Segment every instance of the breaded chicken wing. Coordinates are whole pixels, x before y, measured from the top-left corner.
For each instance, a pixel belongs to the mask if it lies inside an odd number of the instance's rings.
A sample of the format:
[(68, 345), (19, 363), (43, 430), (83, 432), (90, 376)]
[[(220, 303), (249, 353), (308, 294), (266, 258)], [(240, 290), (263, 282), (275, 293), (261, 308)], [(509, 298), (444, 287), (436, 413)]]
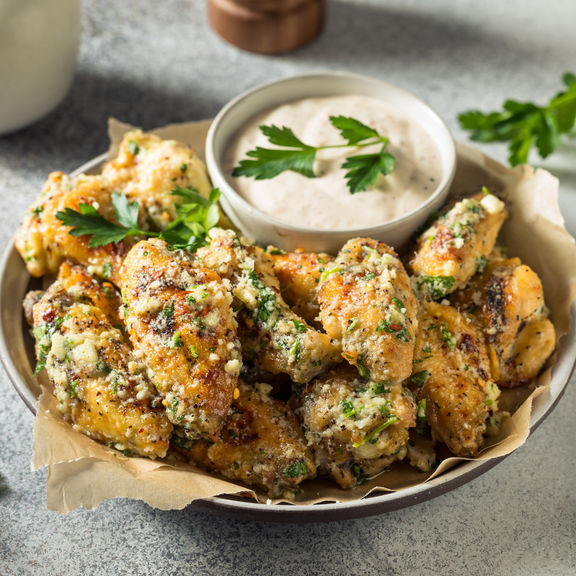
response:
[(253, 360), (258, 367), (273, 374), (284, 373), (289, 375), (295, 383), (307, 382), (333, 362), (338, 360), (338, 352), (327, 335), (314, 329), (292, 311), (282, 298), (269, 256), (260, 248), (246, 244), (231, 230), (211, 229), (210, 234), (211, 241), (209, 245), (198, 250), (197, 255), (200, 263), (216, 271), (232, 283), (234, 296), (241, 305), (238, 314), (243, 353), (245, 358)]
[(170, 249), (166, 243), (157, 238), (139, 242), (129, 253), (122, 268), (120, 282), (124, 304), (124, 318), (129, 336), (135, 348), (143, 353), (153, 375), (155, 385), (163, 396), (168, 416), (173, 423), (184, 428), (191, 437), (215, 433), (222, 425), (230, 407), (241, 367), (240, 345), (237, 336), (237, 326), (231, 307), (232, 298), (228, 283), (212, 270), (195, 265), (187, 253)]
[(490, 377), (490, 364), (484, 338), (474, 321), (451, 306), (431, 302), (422, 304), (414, 361), (414, 372), (410, 379), (410, 386), (417, 400), (419, 408), (424, 410), (434, 438), (446, 444), (452, 453), (461, 457), (475, 457), (484, 443), (487, 427), (497, 425), (497, 399), (500, 391)]
[(493, 375), (498, 384), (505, 387), (513, 387), (527, 383), (537, 376), (555, 349), (556, 339), (554, 326), (547, 317), (548, 311), (545, 305), (542, 284), (537, 274), (517, 258), (510, 259), (491, 259), (483, 273), (474, 277), (466, 290), (454, 294), (453, 300), (458, 306), (471, 312), (479, 321), (485, 332), (488, 341)]
[(450, 210), (440, 217), (425, 231), (418, 238), (416, 252), (410, 262), (410, 267), (415, 277), (417, 288), (422, 296), (435, 300), (441, 298), (458, 289), (465, 287), (469, 280), (484, 264), (486, 259), (493, 249), (500, 229), (507, 215), (504, 203), (494, 195), (482, 193), (456, 203)]
[(130, 237), (121, 242), (95, 247), (89, 246), (90, 236), (71, 236), (69, 227), (64, 225), (57, 217), (57, 213), (70, 209), (78, 212), (83, 204), (94, 207), (105, 219), (117, 223), (112, 200), (113, 192), (123, 194), (130, 203), (136, 202), (139, 207), (138, 219), (141, 230), (164, 230), (176, 216), (176, 206), (182, 199), (171, 192), (178, 187), (192, 187), (207, 198), (210, 191), (210, 184), (205, 166), (192, 150), (183, 144), (138, 131), (129, 132), (123, 139), (117, 158), (106, 163), (100, 175), (71, 177), (59, 172), (52, 173), (45, 185), (36, 204), (24, 218), (16, 238), (16, 247), (26, 263), (29, 273), (33, 276), (57, 273), (60, 263), (65, 259), (82, 264), (99, 276), (117, 283), (119, 271), (123, 258), (134, 242)]
[(333, 264), (333, 257), (323, 253), (310, 253), (299, 251), (284, 253), (278, 253), (273, 250), (266, 250), (272, 256), (275, 274), (278, 279), (282, 295), (287, 304), (300, 316), (313, 326), (320, 326), (318, 317), (319, 313), (318, 294), (322, 273)]
[(150, 458), (165, 457), (173, 427), (167, 418), (156, 390), (147, 375), (147, 368), (138, 354), (134, 352), (125, 340), (122, 331), (114, 325), (113, 306), (121, 301), (111, 285), (101, 284), (92, 278), (83, 268), (64, 263), (58, 279), (33, 307), (34, 332), (38, 362), (37, 371), (45, 367), (61, 410), (78, 430), (99, 441)]
[(93, 273), (101, 277), (116, 282), (123, 257), (131, 243), (130, 238), (121, 242), (95, 247), (89, 246), (90, 236), (73, 236), (69, 234), (70, 229), (57, 219), (56, 215), (67, 208), (78, 211), (82, 204), (95, 206), (103, 217), (113, 221), (115, 217), (112, 202), (111, 189), (97, 176), (82, 176), (72, 178), (60, 172), (53, 172), (44, 186), (36, 204), (26, 215), (21, 224), (15, 240), (15, 246), (25, 262), (29, 273), (33, 276), (38, 277), (48, 274), (56, 275), (63, 260), (67, 259), (84, 265)]
[(301, 397), (295, 399), (299, 407), (297, 411), (302, 420), (305, 433), (310, 445), (315, 447), (317, 462), (321, 471), (329, 473), (342, 488), (352, 488), (368, 476), (379, 473), (393, 462), (406, 457), (409, 434), (408, 429), (416, 425), (416, 408), (411, 396), (405, 392), (401, 384), (386, 385), (361, 378), (354, 368), (345, 365), (320, 376), (307, 385)]
[(102, 171), (102, 178), (110, 188), (122, 193), (132, 202), (137, 201), (140, 207), (140, 218), (144, 227), (156, 230), (164, 230), (176, 216), (175, 205), (180, 200), (171, 193), (177, 187), (192, 188), (205, 197), (209, 196), (211, 186), (205, 165), (191, 148), (175, 140), (164, 140), (154, 134), (146, 133), (135, 129), (124, 136), (116, 158), (106, 163)]
[(267, 385), (257, 385), (253, 387), (244, 383), (239, 383), (239, 397), (235, 399), (221, 431), (205, 439), (196, 440), (189, 448), (187, 441), (175, 438), (174, 443), (186, 454), (190, 461), (210, 470), (217, 472), (230, 479), (263, 489), (271, 497), (292, 498), (303, 480), (316, 477), (316, 468), (312, 455), (303, 434), (300, 424), (287, 404), (272, 398), (268, 395)]
[(393, 249), (381, 242), (366, 238), (356, 238), (347, 242), (337, 256), (334, 266), (324, 272), (318, 298), (321, 310), (320, 317), (325, 330), (330, 337), (341, 342), (342, 356), (358, 368), (361, 376), (377, 381), (397, 383), (407, 378), (411, 374), (415, 334), (417, 327), (417, 303), (411, 288), (408, 275)]

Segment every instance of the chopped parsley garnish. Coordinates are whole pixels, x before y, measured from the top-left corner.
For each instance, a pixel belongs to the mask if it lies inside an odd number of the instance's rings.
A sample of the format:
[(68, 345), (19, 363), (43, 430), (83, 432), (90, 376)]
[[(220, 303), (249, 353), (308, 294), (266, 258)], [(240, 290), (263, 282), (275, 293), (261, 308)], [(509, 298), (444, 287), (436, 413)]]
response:
[(292, 171), (309, 178), (315, 178), (314, 167), (317, 152), (325, 149), (355, 147), (360, 148), (380, 144), (380, 151), (376, 153), (351, 156), (344, 161), (342, 168), (346, 170), (345, 177), (351, 195), (373, 187), (379, 174), (386, 176), (394, 170), (397, 158), (385, 151), (390, 140), (354, 118), (342, 116), (330, 116), (330, 122), (339, 132), (346, 143), (314, 147), (306, 144), (299, 139), (289, 127), (260, 126), (260, 130), (270, 143), (279, 148), (266, 148), (258, 147), (247, 152), (247, 158), (243, 160), (233, 169), (232, 176), (236, 177), (243, 176), (260, 180), (271, 179), (286, 171)]
[(254, 270), (250, 270), (248, 275), (253, 285), (258, 292), (258, 298), (257, 317), (263, 322), (267, 322), (272, 314), (276, 310), (277, 298), (275, 293), (272, 289), (262, 282)]
[(297, 331), (302, 333), (307, 331), (307, 328), (305, 324), (295, 319), (292, 319), (292, 321)]
[(359, 464), (355, 463), (356, 464), (353, 464), (351, 469), (354, 476), (356, 480), (356, 486), (360, 486), (364, 485), (367, 481), (368, 477), (364, 472)]
[(419, 387), (422, 387), (425, 383), (428, 377), (428, 370), (422, 370), (422, 371), (412, 374), (409, 381)]
[(361, 355), (359, 355), (356, 360), (356, 366), (359, 373), (361, 377), (369, 379), (370, 377), (370, 372), (368, 368), (366, 366), (364, 362), (364, 357)]
[(173, 317), (174, 315), (174, 309), (175, 305), (173, 300), (168, 305), (161, 310), (160, 314), (162, 318), (169, 319)]
[(359, 322), (359, 318), (358, 317), (354, 317), (350, 319), (349, 324), (347, 328), (347, 332), (352, 332), (357, 326)]
[(416, 432), (423, 435), (427, 432), (428, 421), (426, 409), (426, 397), (419, 400), (417, 407), (416, 424)]
[(446, 326), (445, 324), (441, 324), (440, 327), (441, 336), (442, 340), (446, 343), (449, 349), (452, 350), (456, 347), (456, 339)]
[(308, 472), (307, 466), (304, 460), (298, 460), (290, 465), (284, 469), (282, 473), (284, 477), (291, 478), (297, 478), (295, 477), (306, 475)]
[(129, 140), (127, 146), (129, 153), (133, 155), (138, 155), (140, 151), (140, 148), (138, 144), (135, 140)]
[(356, 414), (357, 414), (358, 410), (350, 400), (342, 400), (340, 404), (342, 408), (344, 417), (350, 419), (355, 418)]
[(362, 440), (353, 444), (354, 448), (357, 448), (366, 443), (374, 444), (378, 441), (378, 437), (381, 432), (399, 420), (398, 416), (393, 414), (389, 414), (387, 418), (384, 422), (368, 433), (364, 437)]
[(476, 260), (476, 272), (478, 273), (482, 273), (485, 269), (487, 265), (488, 261), (488, 260), (486, 256), (479, 256)]
[(339, 272), (341, 268), (340, 268), (339, 264), (332, 267), (333, 268), (326, 269), (323, 271), (320, 277), (320, 281), (322, 284), (326, 280), (328, 276), (336, 272)]
[(297, 360), (300, 356), (301, 348), (301, 344), (299, 340), (295, 340), (295, 341), (290, 350), (290, 355), (295, 357)]
[(445, 297), (453, 287), (455, 280), (453, 276), (432, 276), (422, 275), (417, 280), (417, 284), (418, 290), (429, 295), (431, 299), (436, 300)]
[(182, 346), (182, 342), (181, 335), (179, 331), (176, 331), (173, 336), (170, 342), (170, 347), (173, 348), (178, 348)]

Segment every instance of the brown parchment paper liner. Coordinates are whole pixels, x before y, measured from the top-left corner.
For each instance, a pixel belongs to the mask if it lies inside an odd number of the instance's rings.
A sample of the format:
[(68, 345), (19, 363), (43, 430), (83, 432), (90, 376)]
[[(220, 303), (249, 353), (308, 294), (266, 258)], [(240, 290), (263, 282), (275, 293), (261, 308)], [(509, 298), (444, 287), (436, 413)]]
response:
[[(48, 467), (47, 486), (47, 500), (49, 509), (65, 512), (81, 507), (90, 509), (107, 499), (123, 497), (143, 500), (153, 507), (161, 509), (181, 509), (194, 500), (219, 495), (241, 495), (270, 503), (265, 496), (177, 461), (158, 461), (127, 457), (114, 450), (99, 444), (73, 429), (62, 418), (51, 394), (45, 392), (40, 396), (35, 423), (32, 468)], [(510, 170), (471, 147), (458, 145), (458, 167), (451, 194), (468, 194), (477, 192), (481, 186), (487, 186), (505, 195), (509, 203), (511, 216), (504, 226), (501, 238), (510, 255), (518, 256), (540, 274), (544, 285), (546, 300), (559, 338), (566, 334), (570, 325), (570, 306), (576, 292), (576, 250), (574, 239), (567, 233), (558, 205), (558, 182), (550, 173), (524, 166)], [(396, 465), (367, 484), (351, 491), (345, 491), (325, 480), (306, 482), (303, 494), (294, 501), (301, 505), (321, 502), (350, 501), (374, 492), (401, 490), (442, 474), (463, 460), (448, 456), (431, 477), (402, 464)], [(528, 436), (532, 403), (539, 395), (547, 392), (550, 382), (550, 368), (530, 387), (502, 392), (501, 405), (513, 414), (506, 420), (499, 434), (480, 455), (479, 459), (498, 458), (508, 454), (523, 444)], [(163, 137), (177, 139), (190, 145), (203, 157), (205, 135), (210, 121), (168, 126), (154, 131)], [(115, 156), (121, 137), (131, 126), (112, 120), (109, 127), (111, 143), (109, 155)]]

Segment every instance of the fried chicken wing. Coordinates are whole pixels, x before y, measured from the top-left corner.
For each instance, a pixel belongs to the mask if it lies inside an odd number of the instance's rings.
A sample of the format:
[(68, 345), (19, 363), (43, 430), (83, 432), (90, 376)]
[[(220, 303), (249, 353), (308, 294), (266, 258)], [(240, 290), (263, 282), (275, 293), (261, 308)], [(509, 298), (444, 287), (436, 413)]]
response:
[(417, 400), (419, 408), (424, 410), (434, 438), (445, 443), (453, 454), (463, 457), (473, 457), (477, 455), (484, 442), (488, 427), (497, 425), (497, 401), (499, 390), (496, 384), (491, 380), (488, 353), (483, 336), (473, 320), (451, 306), (431, 302), (422, 304), (419, 330), (417, 335), (413, 374), (410, 379), (410, 386)]
[(155, 384), (163, 396), (168, 416), (172, 422), (186, 429), (191, 437), (214, 433), (219, 430), (230, 408), (241, 367), (240, 345), (237, 336), (237, 326), (231, 307), (232, 298), (228, 283), (212, 270), (195, 265), (186, 252), (171, 250), (163, 240), (152, 239), (139, 242), (126, 257), (121, 273), (121, 285), (124, 304), (124, 318), (130, 338), (135, 348), (143, 353), (153, 374)]
[(129, 239), (116, 243), (95, 247), (89, 246), (90, 236), (73, 236), (69, 234), (70, 229), (57, 219), (56, 215), (67, 208), (78, 211), (82, 204), (94, 206), (108, 220), (115, 220), (111, 198), (112, 190), (97, 176), (82, 176), (72, 178), (60, 172), (53, 172), (49, 177), (35, 205), (26, 215), (21, 224), (15, 240), (15, 246), (25, 262), (30, 275), (38, 277), (48, 274), (56, 275), (63, 260), (67, 259), (84, 265), (92, 272), (103, 278), (116, 281), (123, 257), (131, 243)]
[(318, 318), (319, 314), (318, 293), (322, 273), (333, 264), (333, 257), (327, 254), (298, 251), (286, 253), (278, 253), (273, 250), (266, 250), (273, 258), (274, 271), (278, 279), (282, 295), (287, 304), (300, 316), (313, 326), (319, 325)]
[(58, 279), (33, 307), (34, 332), (38, 362), (37, 371), (45, 366), (61, 410), (78, 430), (99, 441), (150, 458), (165, 457), (173, 427), (167, 418), (156, 390), (147, 375), (147, 369), (140, 356), (134, 352), (125, 340), (122, 331), (113, 325), (113, 307), (121, 301), (111, 285), (101, 284), (92, 278), (83, 268), (64, 263)]
[(113, 191), (124, 195), (130, 203), (135, 202), (139, 205), (139, 226), (144, 230), (164, 230), (176, 216), (176, 206), (182, 199), (171, 193), (178, 187), (192, 187), (207, 198), (211, 188), (205, 165), (192, 150), (183, 144), (136, 130), (127, 134), (123, 140), (117, 157), (104, 165), (101, 174), (93, 176), (83, 175), (73, 178), (60, 172), (52, 173), (45, 185), (36, 204), (24, 218), (16, 238), (16, 246), (32, 276), (42, 276), (46, 274), (56, 274), (61, 262), (66, 259), (82, 264), (99, 276), (117, 283), (122, 259), (134, 242), (129, 237), (121, 242), (95, 247), (90, 247), (90, 236), (71, 236), (70, 228), (57, 219), (57, 214), (67, 208), (78, 212), (82, 204), (93, 206), (107, 220), (117, 222), (112, 200)]
[(493, 249), (500, 229), (507, 215), (504, 203), (493, 194), (479, 194), (456, 203), (448, 212), (441, 216), (425, 231), (417, 239), (417, 250), (409, 264), (415, 278), (417, 288), (422, 295), (433, 300), (439, 299), (456, 290), (465, 287), (469, 280), (484, 264), (486, 259)]
[(217, 472), (230, 479), (261, 488), (271, 497), (293, 497), (301, 481), (315, 477), (316, 467), (299, 422), (287, 404), (272, 398), (268, 394), (267, 385), (257, 385), (253, 387), (244, 383), (239, 383), (239, 397), (235, 399), (221, 431), (205, 439), (196, 440), (187, 450), (187, 442), (176, 439), (175, 443), (191, 461), (205, 468)]
[(537, 376), (555, 348), (556, 340), (554, 326), (547, 317), (548, 311), (545, 305), (542, 284), (537, 274), (517, 258), (510, 259), (491, 259), (482, 274), (475, 276), (466, 290), (454, 294), (453, 300), (458, 306), (471, 312), (479, 321), (485, 332), (488, 341), (493, 375), (500, 386), (511, 387), (525, 384)]
[(156, 230), (164, 230), (176, 216), (175, 206), (180, 200), (171, 193), (176, 187), (193, 188), (203, 196), (208, 197), (211, 187), (206, 168), (193, 150), (184, 144), (173, 140), (165, 140), (153, 134), (145, 133), (140, 130), (133, 130), (124, 136), (116, 157), (104, 165), (102, 172), (102, 178), (110, 188), (124, 194), (132, 202), (137, 201), (141, 210), (140, 218), (147, 227)]
[(307, 385), (301, 397), (295, 401), (300, 405), (297, 411), (302, 420), (305, 433), (310, 445), (315, 447), (317, 462), (321, 471), (329, 473), (342, 488), (351, 488), (368, 476), (379, 473), (393, 462), (406, 457), (409, 428), (415, 426), (415, 405), (410, 395), (405, 392), (401, 384), (386, 385), (361, 378), (353, 367), (339, 367), (320, 376)]
[(232, 284), (235, 297), (240, 304), (238, 315), (244, 357), (254, 361), (258, 367), (273, 374), (287, 373), (295, 383), (307, 382), (333, 362), (338, 360), (338, 352), (327, 335), (314, 329), (290, 309), (281, 296), (278, 281), (273, 272), (273, 265), (269, 256), (261, 248), (245, 244), (232, 230), (212, 229), (210, 233), (211, 240), (210, 245), (198, 250), (197, 256), (201, 263), (229, 279)]
[(356, 238), (347, 242), (337, 256), (334, 266), (325, 271), (318, 296), (322, 324), (330, 337), (341, 342), (343, 357), (357, 367), (362, 376), (377, 381), (400, 382), (408, 377), (411, 373), (415, 334), (417, 327), (417, 303), (411, 288), (408, 275), (393, 249), (381, 242), (365, 238)]

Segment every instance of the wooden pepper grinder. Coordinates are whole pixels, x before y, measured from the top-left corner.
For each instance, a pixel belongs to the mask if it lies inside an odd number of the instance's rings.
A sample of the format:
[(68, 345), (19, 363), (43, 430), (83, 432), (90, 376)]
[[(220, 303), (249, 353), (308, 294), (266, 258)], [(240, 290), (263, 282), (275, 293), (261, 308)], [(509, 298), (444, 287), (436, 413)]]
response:
[(222, 38), (241, 49), (252, 52), (264, 54), (277, 54), (294, 50), (314, 40), (318, 35), (323, 27), (325, 7), (325, 0), (208, 0), (208, 13), (211, 26)]

